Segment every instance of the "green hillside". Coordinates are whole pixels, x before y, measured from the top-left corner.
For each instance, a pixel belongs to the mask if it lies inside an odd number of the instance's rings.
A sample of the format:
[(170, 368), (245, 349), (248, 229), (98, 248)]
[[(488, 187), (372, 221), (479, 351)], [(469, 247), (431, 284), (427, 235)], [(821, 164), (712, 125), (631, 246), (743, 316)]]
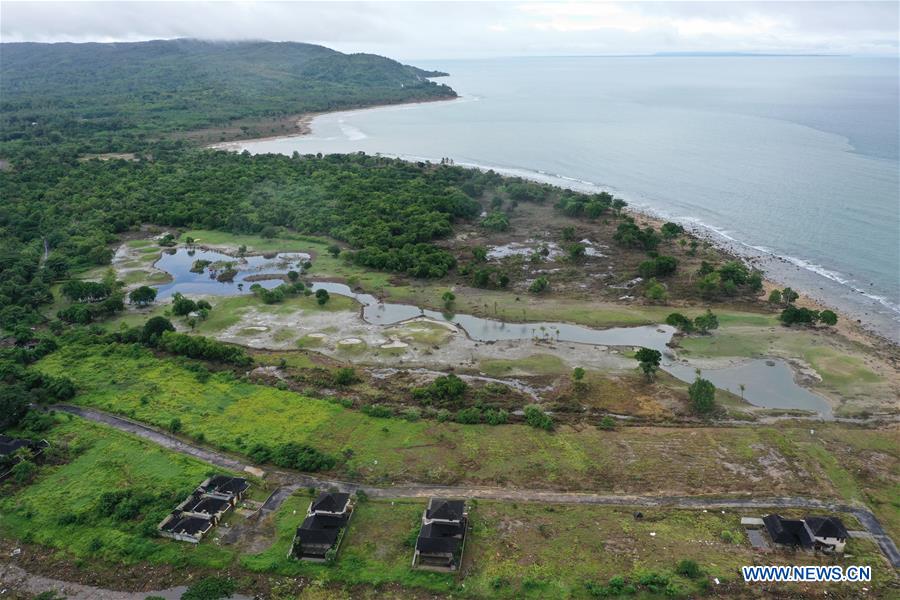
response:
[(181, 40), (117, 43), (0, 44), (0, 79), (3, 83), (0, 134), (7, 155), (22, 143), (51, 144), (75, 137), (89, 144), (92, 151), (130, 150), (147, 134), (225, 125), (237, 119), (266, 117), (388, 103), (455, 97), (454, 90), (426, 79), (442, 74), (423, 70), (372, 54), (346, 54), (312, 44), (255, 41), (217, 42)]

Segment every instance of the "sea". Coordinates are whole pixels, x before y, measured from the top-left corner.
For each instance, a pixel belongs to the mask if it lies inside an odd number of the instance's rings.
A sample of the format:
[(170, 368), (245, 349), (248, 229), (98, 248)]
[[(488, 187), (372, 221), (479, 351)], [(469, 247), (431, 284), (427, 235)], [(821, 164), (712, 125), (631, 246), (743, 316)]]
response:
[(461, 94), (458, 100), (385, 107), (321, 115), (313, 120), (310, 135), (240, 142), (230, 147), (255, 153), (378, 153), (416, 160), (452, 159), (456, 164), (488, 168), (585, 191), (607, 189), (640, 211), (679, 222), (755, 263), (773, 279), (833, 307), (894, 342), (900, 342), (900, 61), (898, 57), (811, 56), (625, 56), (617, 57), (564, 57), (410, 61), (418, 66), (451, 73), (441, 80)]

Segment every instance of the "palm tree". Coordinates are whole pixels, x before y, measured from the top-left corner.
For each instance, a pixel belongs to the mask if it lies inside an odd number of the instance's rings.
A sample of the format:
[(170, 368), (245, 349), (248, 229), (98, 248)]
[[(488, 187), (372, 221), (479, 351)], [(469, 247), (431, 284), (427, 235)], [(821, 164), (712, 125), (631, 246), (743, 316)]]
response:
[(741, 393), (741, 398), (742, 402), (744, 401), (744, 397), (745, 385), (743, 384), (739, 384), (739, 388)]

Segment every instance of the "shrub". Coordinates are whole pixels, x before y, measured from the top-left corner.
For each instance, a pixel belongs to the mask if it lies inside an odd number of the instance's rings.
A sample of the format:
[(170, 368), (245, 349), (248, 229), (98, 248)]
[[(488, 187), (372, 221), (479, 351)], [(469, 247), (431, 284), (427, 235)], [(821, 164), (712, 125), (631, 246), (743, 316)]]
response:
[(336, 370), (333, 375), (333, 380), (336, 385), (345, 386), (354, 384), (359, 382), (360, 380), (355, 371), (352, 367), (341, 367)]
[(466, 424), (477, 424), (481, 422), (481, 411), (476, 407), (471, 407), (462, 409), (457, 412), (454, 420), (459, 423)]
[(702, 572), (699, 566), (694, 560), (688, 559), (683, 559), (676, 565), (676, 573), (687, 578), (694, 579), (702, 575)]
[(646, 279), (653, 277), (663, 277), (676, 273), (678, 262), (674, 257), (668, 256), (658, 256), (645, 261), (639, 265), (638, 274), (642, 277)]
[(491, 231), (498, 232), (508, 231), (509, 227), (509, 220), (506, 214), (498, 210), (494, 210), (485, 217), (481, 222), (481, 226)]
[(308, 445), (291, 442), (275, 447), (271, 455), (271, 462), (280, 467), (297, 469), (302, 471), (313, 472), (328, 470), (334, 467), (336, 463), (336, 459)]
[(253, 361), (244, 349), (201, 336), (194, 336), (176, 333), (171, 331), (165, 331), (160, 338), (159, 345), (163, 349), (174, 354), (195, 358), (228, 363), (240, 366), (249, 366)]
[(680, 313), (671, 313), (666, 319), (666, 323), (671, 326), (676, 328), (685, 333), (691, 333), (694, 329), (694, 325), (692, 321)]
[(665, 301), (668, 297), (668, 293), (666, 287), (654, 278), (653, 278), (648, 281), (647, 286), (643, 295), (650, 300), (657, 301)]
[(616, 426), (616, 422), (614, 418), (606, 414), (600, 421), (598, 425), (599, 428), (605, 430), (614, 430)]
[(224, 598), (230, 598), (235, 592), (236, 586), (233, 580), (229, 578), (217, 577), (206, 577), (189, 586), (185, 592), (181, 595), (181, 600), (220, 600)]
[(819, 320), (823, 323), (827, 325), (832, 326), (836, 325), (838, 319), (836, 314), (832, 311), (827, 309), (822, 311), (819, 315)]
[(553, 420), (551, 416), (547, 414), (537, 405), (532, 404), (525, 407), (524, 412), (526, 423), (533, 427), (546, 430), (552, 430), (554, 426)]
[(541, 293), (549, 289), (550, 284), (548, 279), (544, 276), (540, 276), (531, 283), (529, 287), (529, 292), (536, 294)]
[(456, 375), (452, 373), (446, 376), (440, 376), (426, 386), (413, 389), (413, 396), (421, 401), (428, 403), (446, 404), (447, 403), (456, 403), (463, 398), (468, 389), (468, 385)]
[[(779, 320), (786, 326), (796, 324), (813, 325), (821, 316), (818, 311), (812, 310), (805, 307), (797, 307), (793, 305), (788, 305), (779, 316)], [(835, 320), (836, 323), (836, 315)]]
[(28, 460), (21, 460), (12, 467), (11, 471), (11, 475), (14, 482), (19, 485), (24, 485), (28, 483), (33, 479), (37, 472), (37, 466), (32, 462)]

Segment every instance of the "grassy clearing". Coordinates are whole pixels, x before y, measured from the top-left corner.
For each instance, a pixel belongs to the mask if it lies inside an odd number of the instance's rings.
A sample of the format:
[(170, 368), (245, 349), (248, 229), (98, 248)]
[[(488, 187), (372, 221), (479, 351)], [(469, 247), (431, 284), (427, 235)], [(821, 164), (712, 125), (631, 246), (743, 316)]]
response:
[[(875, 431), (861, 428), (828, 425), (817, 428), (817, 437), (821, 452), (833, 457), (843, 472), (839, 478), (852, 478), (852, 483), (844, 483), (849, 488), (853, 484), (866, 503), (876, 514), (895, 541), (900, 539), (900, 427), (894, 426)], [(824, 462), (832, 463), (827, 457)]]
[(548, 354), (535, 354), (521, 359), (484, 359), (479, 364), (479, 370), (493, 377), (498, 377), (520, 375), (556, 375), (561, 374), (569, 370), (565, 362), (557, 356)]
[(848, 403), (841, 409), (845, 412), (853, 412), (892, 402), (896, 396), (896, 391), (886, 378), (873, 371), (867, 363), (867, 359), (871, 357), (871, 350), (861, 345), (823, 331), (784, 328), (780, 326), (760, 327), (741, 325), (725, 325), (720, 329), (707, 336), (689, 336), (681, 340), (681, 347), (691, 355), (705, 357), (745, 357), (776, 356), (788, 359), (799, 359), (810, 365), (822, 379), (812, 387), (817, 391)]
[(806, 496), (812, 488), (824, 498), (841, 495), (814, 458), (776, 427), (746, 428), (680, 428), (628, 427), (609, 432), (590, 427), (568, 428), (549, 433), (521, 425), (491, 426), (373, 418), (329, 402), (234, 379), (229, 372), (215, 374), (205, 382), (181, 360), (154, 358), (149, 352), (128, 347), (91, 347), (66, 347), (37, 363), (40, 371), (71, 377), (79, 388), (78, 403), (127, 415), (164, 428), (177, 416), (187, 436), (204, 435), (207, 442), (231, 451), (243, 452), (254, 443), (305, 442), (340, 457), (349, 448), (353, 454), (336, 468), (341, 475), (375, 483), (410, 480), (440, 483), (463, 482), (638, 493), (792, 493)]
[[(196, 545), (171, 543), (155, 535), (156, 524), (179, 502), (160, 499), (136, 520), (122, 522), (97, 514), (97, 506), (102, 494), (126, 489), (154, 493), (170, 493), (182, 498), (214, 470), (211, 466), (188, 457), (164, 450), (156, 445), (106, 427), (70, 417), (59, 417), (62, 423), (51, 431), (50, 440), (55, 447), (68, 446), (74, 457), (66, 465), (42, 467), (35, 482), (11, 495), (0, 494), (0, 533), (5, 537), (23, 540), (56, 548), (78, 558), (94, 557), (131, 564), (141, 561), (222, 568), (232, 560), (231, 553), (211, 543)], [(66, 524), (60, 518), (65, 514), (79, 515), (79, 520)]]
[(304, 576), (326, 583), (336, 582), (353, 585), (358, 584), (380, 585), (393, 583), (440, 592), (451, 592), (457, 590), (457, 583), (452, 575), (439, 574), (416, 571), (410, 568), (413, 549), (407, 542), (411, 531), (417, 532), (420, 518), (425, 505), (425, 501), (374, 501), (362, 503), (357, 506), (345, 536), (336, 562), (331, 565), (314, 564), (287, 559), (286, 556), (297, 527), (302, 521), (310, 501), (306, 494), (298, 494), (288, 499), (274, 518), (276, 538), (272, 546), (262, 553), (243, 557), (240, 564), (252, 571), (273, 572), (293, 577)]
[[(479, 502), (470, 513), (474, 531), (467, 546), (464, 569), (466, 590), (477, 596), (496, 598), (589, 598), (588, 583), (605, 585), (612, 577), (621, 576), (633, 583), (652, 572), (669, 579), (661, 588), (669, 595), (697, 597), (717, 577), (723, 586), (739, 585), (739, 570), (742, 565), (759, 563), (759, 558), (743, 538), (739, 513), (731, 512), (641, 508), (645, 518), (636, 521), (632, 514), (635, 509), (612, 507)], [(892, 580), (891, 570), (884, 565), (874, 544), (863, 540), (852, 540), (854, 558), (845, 564), (872, 564), (880, 586)], [(704, 574), (694, 581), (673, 572), (681, 559), (693, 559), (702, 568)], [(765, 564), (796, 564), (796, 558), (782, 555), (766, 555)], [(735, 543), (724, 542), (721, 536), (725, 530), (737, 536)], [(804, 556), (803, 562), (820, 563), (828, 559)]]
[(427, 321), (419, 320), (410, 322), (385, 330), (385, 335), (389, 337), (396, 337), (406, 342), (411, 342), (431, 346), (440, 345), (446, 342), (449, 337), (453, 335), (453, 331), (444, 325)]

